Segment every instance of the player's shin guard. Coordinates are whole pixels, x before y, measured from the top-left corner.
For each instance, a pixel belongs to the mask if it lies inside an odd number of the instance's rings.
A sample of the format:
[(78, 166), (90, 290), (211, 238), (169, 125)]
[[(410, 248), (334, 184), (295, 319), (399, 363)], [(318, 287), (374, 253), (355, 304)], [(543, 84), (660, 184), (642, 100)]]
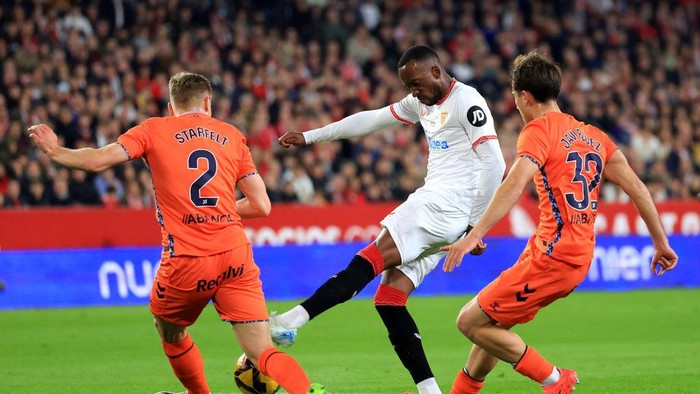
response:
[(374, 266), (377, 263), (372, 263), (366, 258), (358, 254), (352, 260), (346, 269), (333, 276), (317, 289), (315, 293), (300, 305), (308, 312), (310, 319), (311, 319), (334, 306), (350, 299), (359, 292), (378, 274)]
[(204, 363), (201, 354), (188, 333), (185, 338), (179, 342), (173, 343), (162, 342), (165, 353), (176, 376), (187, 389), (187, 392), (193, 394), (207, 394), (210, 392), (204, 372)]
[(375, 307), (388, 331), (390, 342), (405, 368), (408, 370), (416, 384), (434, 376), (433, 375), (423, 349), (419, 332), (415, 322), (405, 306), (408, 296), (397, 289), (384, 285), (380, 285), (375, 296)]
[(305, 372), (295, 359), (287, 354), (280, 351), (272, 347), (263, 351), (260, 356), (258, 364), (260, 372), (270, 377), (275, 381), (290, 394), (306, 394), (311, 384)]

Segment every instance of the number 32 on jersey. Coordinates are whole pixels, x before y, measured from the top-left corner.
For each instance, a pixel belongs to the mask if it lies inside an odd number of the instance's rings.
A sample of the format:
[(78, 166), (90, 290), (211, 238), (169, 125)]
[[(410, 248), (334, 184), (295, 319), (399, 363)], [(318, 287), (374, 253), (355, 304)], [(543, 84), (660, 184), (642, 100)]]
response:
[[(603, 161), (599, 154), (595, 152), (588, 152), (583, 157), (579, 151), (571, 151), (567, 157), (567, 163), (574, 163), (574, 174), (572, 179), (572, 183), (580, 183), (581, 191), (580, 196), (577, 196), (578, 193), (572, 192), (565, 193), (565, 198), (568, 205), (574, 209), (580, 211), (585, 211), (589, 209), (597, 211), (597, 200), (591, 200), (590, 196), (593, 191), (599, 186), (603, 167)], [(590, 180), (586, 175), (590, 176)]]

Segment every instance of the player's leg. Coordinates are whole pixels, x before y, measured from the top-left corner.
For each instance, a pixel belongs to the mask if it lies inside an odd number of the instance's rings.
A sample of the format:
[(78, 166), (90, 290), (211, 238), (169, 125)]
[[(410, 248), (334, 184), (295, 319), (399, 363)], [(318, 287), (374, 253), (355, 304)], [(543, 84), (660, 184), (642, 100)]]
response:
[[(539, 252), (533, 244), (529, 244), (521, 256), (517, 264), (502, 273), (499, 277), (484, 288), (475, 299), (471, 300), (461, 311), (457, 320), (458, 329), (475, 344), (493, 356), (512, 364), (516, 371), (541, 384), (546, 391), (552, 388), (558, 389), (567, 386), (563, 392), (568, 392), (578, 380), (574, 371), (560, 370), (538, 353), (534, 348), (527, 346), (519, 336), (508, 329), (514, 325), (525, 323), (533, 319), (538, 311), (557, 299), (567, 296), (584, 277), (586, 272), (586, 267), (570, 265), (555, 261)], [(453, 391), (457, 393), (465, 393), (468, 391)]]
[(280, 345), (289, 345), (292, 341), (283, 341), (296, 335), (295, 330), (324, 311), (338, 304), (346, 301), (359, 292), (377, 275), (386, 269), (395, 267), (404, 262), (411, 262), (422, 256), (428, 256), (438, 252), (440, 246), (455, 241), (464, 231), (469, 217), (461, 211), (437, 204), (442, 197), (431, 192), (425, 192), (412, 194), (408, 200), (398, 207), (381, 222), (383, 229), (375, 242), (358, 253), (347, 268), (331, 278), (325, 283), (308, 299), (284, 314), (277, 316), (273, 313), (270, 319), (272, 339)]
[(498, 360), (497, 358), (489, 354), (483, 349), (476, 345), (472, 345), (466, 367), (457, 372), (450, 391), (452, 393), (475, 394), (479, 392), (483, 386), (486, 375), (494, 368)]
[(177, 325), (155, 317), (154, 322), (157, 330), (161, 338), (163, 349), (176, 376), (187, 390), (188, 393), (197, 394), (202, 393), (206, 394), (210, 393), (204, 372), (204, 362), (201, 353), (186, 330), (185, 326)]
[(406, 306), (408, 297), (415, 288), (414, 282), (401, 271), (393, 267), (385, 271), (374, 298), (375, 307), (387, 329), (390, 342), (402, 363), (411, 375), (420, 394), (432, 394), (441, 392), (434, 377), (424, 351), (420, 334), (416, 324)]
[(150, 309), (155, 318), (154, 322), (161, 339), (163, 348), (174, 373), (190, 393), (210, 393), (204, 373), (204, 362), (201, 354), (187, 331), (186, 327), (194, 323), (203, 309), (207, 304), (213, 292), (196, 292), (196, 280), (191, 279), (200, 277), (205, 278), (213, 275), (198, 268), (209, 266), (201, 258), (179, 257), (163, 257), (152, 287), (150, 298)]
[(300, 364), (292, 357), (274, 347), (269, 335), (269, 327), (267, 322), (253, 322), (249, 323), (232, 323), (238, 342), (250, 361), (264, 374), (273, 379), (290, 394), (306, 394), (312, 384)]
[(330, 278), (317, 289), (314, 294), (299, 305), (282, 314), (271, 316), (272, 334), (273, 340), (282, 345), (289, 345), (283, 336), (287, 332), (301, 327), (310, 320), (327, 310), (350, 299), (361, 291), (370, 281), (387, 268), (400, 264), (401, 258), (391, 234), (384, 228), (375, 241), (360, 251), (354, 257), (346, 268)]
[(474, 298), (460, 313), (457, 324), (460, 331), (476, 345), (495, 357), (513, 365), (516, 371), (543, 385), (551, 384), (557, 381), (559, 377), (559, 372), (557, 368), (537, 353), (535, 349), (527, 346), (519, 336), (506, 328), (497, 325), (482, 309)]
[[(486, 377), (495, 367), (499, 359), (486, 351), (474, 343), (470, 350), (466, 366), (458, 372), (453, 382), (451, 393), (473, 394), (478, 393), (483, 386)], [(505, 326), (509, 330), (512, 326)]]
[[(226, 260), (240, 263), (244, 262), (242, 271), (238, 271), (238, 276), (225, 278), (222, 282), (214, 298), (214, 306), (223, 320), (231, 323), (239, 343), (250, 361), (264, 374), (270, 377), (291, 394), (304, 394), (311, 388), (311, 384), (305, 372), (295, 359), (275, 348), (270, 337), (266, 303), (263, 295), (259, 269), (252, 259), (252, 252), (247, 244), (246, 246), (232, 250)], [(219, 269), (220, 272), (227, 272), (228, 268), (224, 266)]]

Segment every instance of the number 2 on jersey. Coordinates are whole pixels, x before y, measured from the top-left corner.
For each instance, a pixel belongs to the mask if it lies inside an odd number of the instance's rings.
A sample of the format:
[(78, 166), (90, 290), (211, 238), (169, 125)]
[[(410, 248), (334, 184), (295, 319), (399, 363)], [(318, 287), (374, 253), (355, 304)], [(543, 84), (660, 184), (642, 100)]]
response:
[[(600, 181), (603, 164), (601, 156), (594, 152), (588, 152), (583, 158), (578, 151), (571, 151), (567, 157), (567, 162), (574, 162), (575, 166), (572, 182), (580, 182), (582, 187), (582, 197), (580, 200), (576, 198), (575, 193), (572, 192), (564, 194), (568, 205), (577, 210), (587, 210), (590, 205), (593, 210), (597, 210), (597, 201), (590, 201), (590, 193), (599, 185)], [(592, 170), (590, 164), (592, 162), (596, 165), (593, 174), (593, 179), (588, 183), (588, 178), (581, 172), (585, 169), (585, 173)]]
[(216, 158), (213, 153), (207, 150), (199, 149), (191, 152), (188, 158), (188, 169), (199, 169), (199, 159), (206, 159), (206, 171), (199, 176), (190, 186), (190, 199), (195, 207), (207, 207), (216, 206), (218, 202), (219, 197), (201, 197), (201, 189), (216, 175), (217, 167)]

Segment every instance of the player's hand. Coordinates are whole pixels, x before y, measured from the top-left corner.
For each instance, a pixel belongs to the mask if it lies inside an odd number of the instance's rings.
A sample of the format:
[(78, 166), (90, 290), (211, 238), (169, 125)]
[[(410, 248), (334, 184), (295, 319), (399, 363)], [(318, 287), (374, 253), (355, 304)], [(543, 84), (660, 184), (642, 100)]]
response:
[(667, 271), (674, 269), (678, 261), (678, 257), (674, 250), (668, 245), (660, 246), (655, 246), (655, 251), (651, 263), (650, 267), (652, 271), (655, 275), (660, 277)]
[(443, 272), (452, 272), (455, 268), (460, 266), (463, 258), (465, 255), (475, 249), (480, 244), (484, 244), (481, 240), (468, 234), (466, 237), (452, 244), (441, 247), (440, 251), (447, 251), (448, 253), (443, 264)]
[(298, 147), (306, 145), (306, 141), (304, 137), (302, 132), (294, 131), (285, 132), (281, 137), (277, 138), (279, 143), (282, 147), (288, 148), (293, 145)]
[(53, 152), (58, 149), (58, 141), (57, 136), (51, 128), (45, 124), (37, 124), (39, 125), (34, 125), (28, 128), (28, 133), (31, 140), (46, 154), (50, 156), (51, 152)]
[(483, 240), (482, 239), (470, 253), (471, 255), (478, 256), (482, 255), (485, 251), (487, 247), (487, 244), (483, 242)]

